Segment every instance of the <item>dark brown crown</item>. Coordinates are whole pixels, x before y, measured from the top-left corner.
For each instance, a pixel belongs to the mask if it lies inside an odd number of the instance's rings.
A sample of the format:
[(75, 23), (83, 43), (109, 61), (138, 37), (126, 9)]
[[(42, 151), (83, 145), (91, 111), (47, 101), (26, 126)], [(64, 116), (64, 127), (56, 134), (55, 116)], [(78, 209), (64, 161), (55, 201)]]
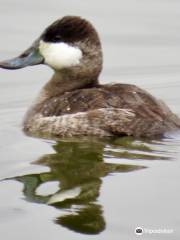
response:
[(88, 22), (88, 21), (77, 16), (66, 16), (61, 19), (56, 21), (47, 28), (46, 28), (41, 37), (44, 41), (49, 42), (67, 42), (71, 43), (87, 39), (94, 41), (96, 44), (99, 43), (99, 38), (97, 33), (92, 24)]

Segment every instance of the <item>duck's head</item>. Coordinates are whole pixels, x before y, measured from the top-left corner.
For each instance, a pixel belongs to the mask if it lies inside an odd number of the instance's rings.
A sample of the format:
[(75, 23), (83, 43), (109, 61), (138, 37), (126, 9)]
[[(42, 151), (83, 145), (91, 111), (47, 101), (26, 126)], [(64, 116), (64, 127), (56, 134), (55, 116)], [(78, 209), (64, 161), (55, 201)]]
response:
[(83, 74), (94, 74), (98, 75), (100, 73), (102, 66), (102, 54), (100, 41), (97, 33), (93, 26), (86, 20), (76, 16), (67, 16), (56, 21), (46, 28), (39, 38), (32, 44), (32, 46), (25, 51), (19, 56), (15, 58), (6, 61), (0, 62), (0, 67), (7, 69), (18, 69), (23, 68), (29, 66), (41, 64), (45, 64), (49, 66), (56, 71), (69, 70), (75, 69)]

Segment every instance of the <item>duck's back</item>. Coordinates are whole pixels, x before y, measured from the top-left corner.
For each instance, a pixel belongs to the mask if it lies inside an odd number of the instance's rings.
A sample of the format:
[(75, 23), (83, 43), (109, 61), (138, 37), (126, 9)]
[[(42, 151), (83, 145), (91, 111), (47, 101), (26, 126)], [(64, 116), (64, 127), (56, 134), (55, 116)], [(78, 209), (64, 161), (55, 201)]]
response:
[[(37, 106), (36, 111), (43, 116), (44, 120), (59, 118), (67, 123), (66, 126), (72, 124), (72, 117), (74, 125), (74, 116), (77, 123), (77, 125), (72, 128), (77, 128), (75, 132), (69, 133), (67, 129), (64, 134), (62, 134), (62, 130), (58, 133), (58, 125), (56, 122), (56, 131), (58, 135), (81, 135), (81, 128), (83, 135), (91, 135), (91, 128), (92, 130), (92, 135), (100, 135), (100, 131), (97, 129), (102, 130), (102, 135), (128, 135), (150, 137), (163, 134), (164, 132), (176, 129), (180, 127), (180, 119), (174, 114), (170, 110), (162, 101), (156, 99), (150, 94), (134, 85), (124, 84), (115, 84), (113, 85), (100, 85), (96, 87), (79, 89), (70, 92), (66, 92), (60, 96), (55, 96), (49, 99)], [(81, 125), (89, 125), (87, 133)], [(68, 124), (68, 118), (71, 121)], [(84, 120), (88, 119), (88, 123)], [(63, 126), (59, 126), (60, 129)], [(93, 130), (95, 126), (95, 130)]]

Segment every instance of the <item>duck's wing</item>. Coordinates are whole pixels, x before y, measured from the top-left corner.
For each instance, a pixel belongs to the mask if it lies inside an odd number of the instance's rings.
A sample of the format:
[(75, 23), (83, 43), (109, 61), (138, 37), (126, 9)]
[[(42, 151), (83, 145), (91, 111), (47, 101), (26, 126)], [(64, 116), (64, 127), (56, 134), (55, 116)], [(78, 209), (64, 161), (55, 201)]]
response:
[(147, 92), (139, 88), (134, 85), (126, 84), (114, 84), (112, 85), (102, 85), (101, 84), (99, 88), (79, 89), (71, 92), (67, 92), (60, 96), (56, 96), (52, 98), (47, 100), (44, 104), (41, 104), (40, 112), (45, 116), (59, 116), (65, 114), (69, 114), (88, 111), (103, 108), (112, 108), (129, 109), (133, 112), (140, 117), (144, 119), (149, 119), (153, 121), (167, 121), (173, 122), (179, 126), (179, 118), (161, 101), (157, 99)]
[(128, 108), (136, 115), (130, 127), (132, 130), (133, 135), (140, 136), (151, 136), (160, 135), (168, 131), (174, 130), (180, 128), (180, 118), (170, 110), (168, 106), (162, 101), (157, 99), (150, 94), (144, 90), (134, 85), (124, 84), (115, 84), (113, 85), (105, 85), (105, 89), (107, 89), (115, 96), (120, 96), (119, 100), (120, 102), (120, 107)]

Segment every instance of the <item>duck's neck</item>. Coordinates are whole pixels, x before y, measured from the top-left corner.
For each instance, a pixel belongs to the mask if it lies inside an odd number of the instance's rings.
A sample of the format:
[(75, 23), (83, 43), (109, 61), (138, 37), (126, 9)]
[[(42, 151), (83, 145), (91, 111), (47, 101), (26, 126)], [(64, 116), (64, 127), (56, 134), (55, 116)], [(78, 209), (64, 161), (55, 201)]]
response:
[(75, 72), (67, 70), (64, 70), (60, 72), (55, 72), (51, 79), (48, 81), (42, 89), (37, 99), (36, 100), (35, 104), (41, 104), (49, 99), (53, 97), (62, 95), (63, 93), (72, 91), (76, 89), (87, 88), (95, 87), (98, 86), (98, 75), (95, 74), (90, 76), (85, 75), (81, 74), (76, 74)]

